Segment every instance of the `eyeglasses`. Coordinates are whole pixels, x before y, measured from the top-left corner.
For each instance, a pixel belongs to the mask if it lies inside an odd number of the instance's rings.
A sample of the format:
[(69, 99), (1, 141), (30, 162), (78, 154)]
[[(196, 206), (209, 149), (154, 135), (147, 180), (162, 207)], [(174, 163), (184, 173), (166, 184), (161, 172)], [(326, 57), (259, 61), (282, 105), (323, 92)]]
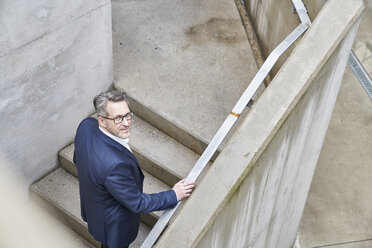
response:
[(123, 116), (118, 116), (114, 118), (112, 118), (101, 116), (101, 117), (106, 119), (113, 120), (114, 124), (120, 124), (124, 119), (124, 118), (128, 121), (130, 121), (133, 117), (133, 113), (131, 112), (129, 112)]

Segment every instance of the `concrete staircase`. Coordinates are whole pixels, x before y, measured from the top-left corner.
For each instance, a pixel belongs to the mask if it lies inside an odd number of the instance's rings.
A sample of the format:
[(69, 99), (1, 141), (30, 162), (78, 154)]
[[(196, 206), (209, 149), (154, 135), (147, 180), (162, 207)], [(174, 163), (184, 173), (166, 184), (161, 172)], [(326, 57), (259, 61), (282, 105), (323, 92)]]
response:
[[(113, 0), (112, 4), (114, 63), (114, 87), (125, 91), (130, 99), (130, 108), (135, 114), (131, 134), (130, 145), (145, 174), (144, 192), (149, 193), (170, 189), (172, 185), (187, 175), (203, 151), (257, 71), (257, 67), (236, 7), (234, 1), (218, 0), (133, 1), (125, 0)], [(80, 216), (78, 184), (76, 168), (72, 160), (74, 143), (59, 152), (60, 167), (31, 186), (32, 195), (45, 205), (57, 218), (95, 245), (99, 245), (91, 236)], [(139, 247), (161, 213), (156, 213), (141, 215), (140, 233), (131, 247)]]
[[(139, 118), (135, 117), (133, 123), (133, 127), (131, 135), (130, 145), (145, 173), (144, 192), (149, 193), (164, 191), (170, 189), (173, 184), (182, 178), (186, 177), (187, 173), (200, 156), (165, 134)], [(74, 144), (72, 144), (59, 152), (59, 159), (61, 167), (45, 177), (31, 187), (31, 191), (34, 197), (45, 201), (49, 204), (49, 208), (61, 221), (69, 226), (86, 239), (98, 245), (87, 231), (87, 226), (80, 216), (80, 208), (77, 172), (73, 159)], [(140, 215), (142, 223), (139, 236), (135, 244), (139, 245), (144, 239), (161, 214), (161, 212), (152, 212), (154, 213)]]

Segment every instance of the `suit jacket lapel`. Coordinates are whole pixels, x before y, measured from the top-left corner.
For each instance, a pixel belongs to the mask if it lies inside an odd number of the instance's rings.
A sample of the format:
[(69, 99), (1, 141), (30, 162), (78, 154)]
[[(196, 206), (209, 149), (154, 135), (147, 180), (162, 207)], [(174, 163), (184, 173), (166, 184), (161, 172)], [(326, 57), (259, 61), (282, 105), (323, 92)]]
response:
[(136, 164), (139, 170), (142, 177), (144, 177), (144, 175), (140, 166), (139, 165), (139, 164), (136, 158), (132, 152), (130, 151), (125, 147), (121, 145), (123, 147), (122, 152), (127, 156), (131, 158)]
[(115, 147), (115, 148), (119, 150), (126, 156), (133, 160), (136, 164), (139, 170), (143, 178), (144, 176), (144, 175), (141, 168), (140, 167), (136, 158), (132, 152), (131, 152), (126, 148), (122, 145), (111, 138), (105, 134), (100, 130), (99, 131), (98, 123), (97, 121), (97, 125), (95, 129), (95, 133), (96, 133), (98, 137), (108, 144)]

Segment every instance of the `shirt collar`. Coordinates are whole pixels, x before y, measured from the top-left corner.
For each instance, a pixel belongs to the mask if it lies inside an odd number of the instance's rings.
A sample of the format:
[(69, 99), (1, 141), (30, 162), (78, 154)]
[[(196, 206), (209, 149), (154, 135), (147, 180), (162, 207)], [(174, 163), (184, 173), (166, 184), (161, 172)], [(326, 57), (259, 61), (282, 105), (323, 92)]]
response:
[(131, 152), (132, 152), (128, 144), (129, 140), (129, 138), (125, 138), (125, 139), (118, 137), (114, 135), (113, 135), (105, 130), (99, 126), (99, 128), (103, 133), (117, 142), (125, 147)]

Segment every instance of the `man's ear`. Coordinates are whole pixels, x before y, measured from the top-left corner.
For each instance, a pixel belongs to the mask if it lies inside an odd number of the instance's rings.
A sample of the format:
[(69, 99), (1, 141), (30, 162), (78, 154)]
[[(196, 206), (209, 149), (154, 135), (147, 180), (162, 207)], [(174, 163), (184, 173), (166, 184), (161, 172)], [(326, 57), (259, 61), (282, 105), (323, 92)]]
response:
[(98, 118), (97, 116), (98, 122), (98, 124), (102, 127), (106, 128), (106, 124), (103, 118), (99, 116)]

